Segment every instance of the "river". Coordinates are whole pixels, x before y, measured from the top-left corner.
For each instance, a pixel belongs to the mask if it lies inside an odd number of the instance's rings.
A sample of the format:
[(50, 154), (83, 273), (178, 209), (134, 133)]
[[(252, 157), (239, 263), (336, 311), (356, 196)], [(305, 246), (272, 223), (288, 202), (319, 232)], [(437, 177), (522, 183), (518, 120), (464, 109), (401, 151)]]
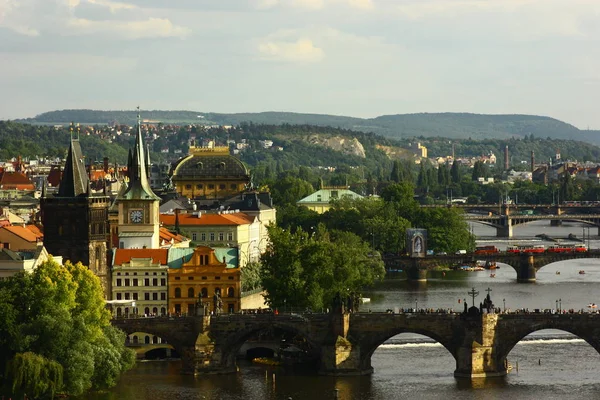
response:
[[(241, 360), (239, 373), (228, 375), (191, 377), (178, 374), (178, 361), (139, 362), (135, 368), (123, 375), (118, 385), (107, 392), (88, 394), (83, 398), (95, 400), (132, 400), (136, 399), (171, 400), (235, 400), (335, 399), (348, 400), (433, 399), (457, 400), (480, 399), (588, 399), (600, 397), (600, 355), (587, 343), (562, 331), (543, 330), (535, 333), (519, 343), (507, 357), (514, 368), (506, 377), (474, 382), (454, 379), (455, 361), (445, 348), (426, 337), (413, 334), (398, 335), (378, 348), (372, 357), (373, 375), (357, 377), (330, 377), (292, 374), (281, 368), (256, 365)], [(372, 299), (362, 310), (382, 311), (392, 308), (451, 308), (462, 310), (462, 299), (470, 299), (467, 293), (472, 288), (479, 292), (476, 303), (482, 301), (488, 288), (496, 307), (540, 309), (561, 307), (586, 310), (589, 303), (600, 304), (600, 260), (574, 260), (549, 265), (538, 271), (536, 284), (516, 284), (516, 271), (502, 264), (493, 279), (488, 271), (431, 273), (427, 282), (418, 284), (407, 282), (402, 274), (391, 276), (365, 295)], [(550, 228), (546, 220), (514, 228), (515, 238), (512, 243), (531, 243), (540, 232), (554, 237), (566, 237), (570, 233), (582, 237), (582, 226), (574, 223)], [(505, 247), (509, 241), (490, 238), (496, 232), (475, 223), (473, 232), (484, 240), (477, 242)], [(591, 248), (600, 247), (597, 229), (591, 230)], [(586, 271), (582, 276), (578, 271), (582, 269)]]

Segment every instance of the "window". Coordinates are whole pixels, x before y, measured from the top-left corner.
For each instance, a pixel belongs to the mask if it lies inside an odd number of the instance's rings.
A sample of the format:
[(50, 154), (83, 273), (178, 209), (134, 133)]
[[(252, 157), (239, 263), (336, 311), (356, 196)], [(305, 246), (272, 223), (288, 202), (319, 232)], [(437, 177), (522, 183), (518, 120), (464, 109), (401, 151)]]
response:
[(130, 280), (129, 279), (125, 279), (125, 286), (130, 286)]
[(156, 301), (157, 299), (158, 301), (158, 293), (152, 293), (152, 299)]
[(176, 278), (175, 276), (175, 280), (180, 280), (180, 277), (177, 276)]
[(227, 235), (227, 240), (229, 241), (233, 241), (233, 233), (231, 232), (230, 231)]
[(146, 307), (144, 310), (145, 315), (149, 315), (150, 314), (150, 310), (149, 307)]
[(204, 241), (202, 242), (206, 241), (206, 233), (201, 233), (201, 241)]
[(116, 296), (117, 300), (122, 300), (122, 293), (117, 293)]
[(188, 279), (189, 280), (194, 280), (194, 277), (193, 276), (189, 276)]
[(175, 293), (174, 291), (175, 297), (176, 298), (181, 298), (181, 289), (179, 288), (175, 288)]
[(201, 289), (201, 294), (203, 298), (209, 297), (208, 296), (208, 292), (206, 287), (205, 287)]
[(116, 282), (116, 286), (122, 286), (122, 281), (121, 279), (117, 279)]
[(216, 276), (215, 279), (215, 280), (219, 280), (222, 278), (220, 276)]
[(189, 288), (188, 291), (188, 298), (193, 298), (195, 297), (194, 288)]
[(224, 234), (225, 233), (221, 232), (219, 234), (219, 241), (222, 241), (220, 242), (224, 241)]
[(136, 300), (137, 302), (138, 298), (138, 293), (136, 292), (137, 293), (133, 293), (133, 300)]
[(150, 301), (150, 293), (144, 293), (144, 300), (148, 301), (149, 299)]
[(210, 234), (210, 241), (212, 241), (210, 242), (215, 241), (215, 234), (216, 233), (212, 232)]
[(203, 185), (201, 184), (197, 184), (196, 187), (198, 189), (203, 189)]
[(175, 304), (175, 313), (180, 314), (181, 312), (181, 304)]
[(234, 280), (234, 277), (233, 276), (229, 276), (228, 279), (230, 280)]
[(235, 184), (231, 184), (230, 187), (231, 190), (235, 190), (237, 189), (237, 185)]
[(220, 189), (222, 190), (226, 188), (226, 185), (224, 184), (220, 184), (219, 186), (219, 190)]
[(203, 280), (207, 280), (207, 277), (206, 276), (202, 276), (201, 279)]
[(166, 280), (165, 278), (161, 278), (161, 286), (166, 286)]
[(233, 287), (229, 287), (228, 290), (228, 297), (234, 297), (234, 294), (235, 292)]
[(161, 297), (161, 300), (166, 300), (166, 294), (163, 292), (160, 297)]
[(132, 280), (133, 282), (133, 286), (138, 286), (138, 279), (134, 279)]
[(125, 293), (125, 300), (130, 300), (130, 293)]
[(197, 240), (197, 233), (192, 233), (192, 240), (195, 241)]
[(187, 184), (189, 185), (185, 185), (186, 190), (187, 189), (191, 189), (191, 185)]
[(154, 286), (158, 286), (158, 279), (156, 278), (155, 277), (152, 281), (152, 285)]
[(213, 188), (214, 190), (215, 185), (214, 184), (210, 184), (209, 183), (208, 188), (212, 190)]
[(144, 286), (150, 286), (150, 280), (149, 278), (145, 278), (144, 281)]

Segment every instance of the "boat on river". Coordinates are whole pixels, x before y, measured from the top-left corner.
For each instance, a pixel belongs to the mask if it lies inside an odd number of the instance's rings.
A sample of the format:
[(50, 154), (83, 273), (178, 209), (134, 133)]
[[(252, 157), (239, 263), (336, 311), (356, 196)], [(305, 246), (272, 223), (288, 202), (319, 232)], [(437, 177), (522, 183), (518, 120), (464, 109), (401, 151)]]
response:
[(579, 273), (581, 275), (585, 274), (585, 271), (583, 270), (579, 270), (578, 274)]

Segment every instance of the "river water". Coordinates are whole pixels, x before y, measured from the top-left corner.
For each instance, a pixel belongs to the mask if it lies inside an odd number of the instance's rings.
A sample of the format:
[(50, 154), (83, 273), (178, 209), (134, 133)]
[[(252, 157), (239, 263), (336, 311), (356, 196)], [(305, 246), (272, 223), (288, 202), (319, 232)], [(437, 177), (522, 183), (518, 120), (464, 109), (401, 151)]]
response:
[[(445, 348), (426, 337), (407, 333), (395, 337), (378, 348), (371, 359), (374, 372), (371, 376), (349, 377), (329, 377), (288, 373), (285, 369), (254, 364), (244, 361), (239, 362), (240, 372), (229, 375), (192, 377), (178, 374), (178, 361), (139, 362), (134, 369), (124, 374), (117, 386), (108, 392), (87, 394), (84, 398), (96, 400), (118, 400), (151, 399), (156, 400), (191, 399), (224, 400), (302, 399), (319, 400), (337, 399), (352, 400), (429, 399), (461, 400), (470, 399), (600, 399), (600, 355), (587, 343), (562, 331), (543, 330), (535, 333), (519, 343), (507, 357), (514, 368), (506, 377), (474, 382), (454, 379), (455, 360)], [(489, 271), (431, 273), (427, 282), (418, 284), (407, 282), (402, 274), (391, 276), (365, 295), (372, 300), (362, 308), (376, 311), (398, 308), (451, 308), (462, 310), (462, 299), (470, 299), (467, 293), (473, 288), (480, 293), (475, 299), (476, 304), (482, 301), (488, 288), (496, 306), (509, 309), (521, 308), (544, 309), (557, 307), (588, 310), (589, 303), (600, 304), (600, 260), (573, 260), (549, 265), (538, 271), (536, 284), (516, 284), (516, 271), (502, 264), (493, 279)], [(565, 238), (571, 233), (582, 237), (582, 225), (568, 224), (551, 228), (546, 221), (515, 228), (512, 243), (532, 243), (538, 233)], [(495, 231), (474, 223), (473, 231), (481, 239), (478, 243), (505, 247), (510, 241), (491, 238)], [(591, 230), (591, 248), (600, 247), (597, 229)]]

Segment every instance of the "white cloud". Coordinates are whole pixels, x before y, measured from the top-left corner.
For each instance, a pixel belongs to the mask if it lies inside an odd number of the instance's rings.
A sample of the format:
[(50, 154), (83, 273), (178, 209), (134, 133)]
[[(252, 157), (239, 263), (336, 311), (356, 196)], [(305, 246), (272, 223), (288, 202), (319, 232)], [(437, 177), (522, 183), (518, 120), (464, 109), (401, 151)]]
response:
[(315, 46), (311, 40), (303, 38), (294, 42), (284, 41), (270, 41), (261, 43), (258, 47), (258, 49), (264, 59), (275, 61), (300, 62), (313, 62), (320, 61), (325, 55), (323, 50)]
[[(136, 6), (132, 4), (117, 2), (106, 0), (88, 0), (89, 3), (93, 4), (108, 7), (111, 13), (115, 13), (120, 10), (128, 10), (136, 8)], [(72, 1), (79, 2), (79, 0), (70, 0)]]
[(69, 26), (75, 30), (65, 30), (65, 35), (93, 34), (100, 33), (104, 33), (129, 39), (175, 37), (184, 38), (190, 34), (191, 30), (187, 28), (174, 25), (169, 19), (161, 18), (152, 18), (142, 21), (93, 21), (88, 19), (78, 18), (69, 20)]
[(343, 6), (361, 9), (371, 9), (374, 7), (373, 0), (255, 0), (255, 7), (259, 9), (270, 9), (278, 6), (292, 8), (311, 10), (321, 10), (333, 6)]

